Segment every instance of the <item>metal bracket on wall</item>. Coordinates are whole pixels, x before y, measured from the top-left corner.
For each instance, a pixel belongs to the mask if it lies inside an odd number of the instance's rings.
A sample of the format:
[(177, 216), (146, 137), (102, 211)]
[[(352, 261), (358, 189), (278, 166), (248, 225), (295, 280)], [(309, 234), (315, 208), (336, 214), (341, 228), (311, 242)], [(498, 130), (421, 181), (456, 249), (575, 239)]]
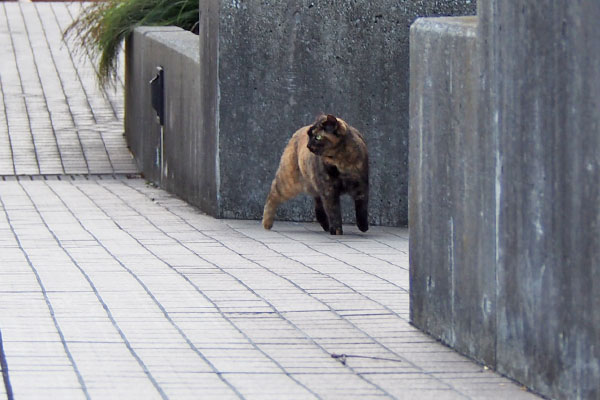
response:
[(160, 66), (156, 66), (156, 75), (149, 82), (151, 90), (151, 104), (157, 115), (157, 119), (160, 125), (160, 142), (159, 146), (156, 150), (156, 166), (160, 168), (160, 177), (161, 185), (165, 173), (164, 146), (164, 116), (165, 110), (164, 87), (164, 69)]
[(162, 67), (158, 66), (157, 68), (157, 72), (153, 79), (151, 79), (149, 83), (151, 88), (151, 104), (153, 108), (157, 113), (158, 121), (162, 127), (164, 124), (164, 71)]

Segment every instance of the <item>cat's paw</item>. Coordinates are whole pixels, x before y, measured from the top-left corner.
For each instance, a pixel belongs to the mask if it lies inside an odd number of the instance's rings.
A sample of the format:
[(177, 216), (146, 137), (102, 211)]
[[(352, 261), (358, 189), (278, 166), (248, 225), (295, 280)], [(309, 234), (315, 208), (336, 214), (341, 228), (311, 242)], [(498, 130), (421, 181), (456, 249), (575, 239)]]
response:
[(321, 220), (320, 223), (320, 224), (324, 231), (327, 232), (330, 230), (329, 225), (327, 221), (322, 222)]
[(343, 235), (343, 231), (341, 227), (335, 228), (336, 227), (331, 227), (330, 230), (330, 234), (333, 235)]
[(269, 230), (271, 229), (273, 225), (273, 221), (268, 221), (264, 219), (263, 218), (262, 224), (264, 229)]
[(361, 232), (365, 232), (369, 229), (369, 225), (368, 222), (361, 222), (357, 223), (357, 226)]

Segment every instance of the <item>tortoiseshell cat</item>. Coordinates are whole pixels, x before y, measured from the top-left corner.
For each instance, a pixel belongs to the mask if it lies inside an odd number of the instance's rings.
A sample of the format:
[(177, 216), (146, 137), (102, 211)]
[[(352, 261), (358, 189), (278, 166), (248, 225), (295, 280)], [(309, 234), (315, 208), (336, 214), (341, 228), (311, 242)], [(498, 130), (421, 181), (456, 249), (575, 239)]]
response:
[(341, 119), (330, 115), (320, 115), (313, 125), (306, 126), (296, 131), (288, 143), (282, 155), (278, 169), (265, 204), (262, 223), (265, 229), (271, 229), (277, 207), (282, 203), (295, 197), (301, 193), (306, 193), (314, 197), (316, 218), (325, 231), (329, 231), (333, 235), (343, 235), (340, 201), (341, 194), (349, 194), (355, 202), (356, 222), (359, 229), (364, 232), (368, 230), (368, 206), (369, 186), (367, 146), (361, 133)]

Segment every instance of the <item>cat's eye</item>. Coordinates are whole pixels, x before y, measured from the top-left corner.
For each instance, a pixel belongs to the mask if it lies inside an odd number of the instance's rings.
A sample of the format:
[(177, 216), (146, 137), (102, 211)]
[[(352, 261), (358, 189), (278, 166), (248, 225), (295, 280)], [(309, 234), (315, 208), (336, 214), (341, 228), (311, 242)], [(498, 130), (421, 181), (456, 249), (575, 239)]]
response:
[(316, 135), (315, 138), (318, 142), (319, 141), (322, 139), (322, 136), (320, 135)]

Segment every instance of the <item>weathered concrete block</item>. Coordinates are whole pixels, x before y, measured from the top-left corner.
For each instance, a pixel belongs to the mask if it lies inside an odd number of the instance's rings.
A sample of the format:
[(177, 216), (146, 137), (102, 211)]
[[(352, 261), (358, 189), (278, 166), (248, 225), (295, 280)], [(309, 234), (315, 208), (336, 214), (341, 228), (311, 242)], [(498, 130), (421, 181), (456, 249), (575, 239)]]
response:
[(551, 398), (600, 399), (600, 287), (596, 283), (600, 277), (600, 66), (600, 32), (595, 25), (600, 15), (600, 2), (502, 0), (481, 0), (478, 5), (478, 27), (464, 27), (464, 19), (419, 20), (412, 28), (411, 46), (410, 215), (411, 243), (411, 318), (416, 325), (472, 357), (521, 382), (533, 390)]
[[(126, 102), (125, 129), (129, 144), (145, 177), (210, 213), (216, 213), (217, 163), (216, 137), (204, 134), (200, 127), (200, 112), (199, 41), (196, 35), (176, 27), (142, 27), (136, 29), (127, 43), (126, 72)], [(154, 77), (158, 66), (164, 69), (165, 119), (161, 142), (161, 127), (151, 106), (150, 80)]]
[(488, 112), (482, 118), (480, 130), (492, 132), (497, 141), (497, 153), (493, 155), (498, 165), (496, 198), (498, 222), (497, 317), (497, 369), (552, 398), (600, 399), (600, 274), (600, 112), (600, 31), (596, 28), (600, 13), (600, 1), (489, 1), (481, 4), (481, 41), (488, 49), (483, 58), (486, 78), (483, 94)]
[[(365, 134), (370, 151), (371, 171), (371, 190), (370, 213), (372, 224), (407, 225), (408, 149), (408, 26), (417, 16), (474, 13), (476, 4), (470, 0), (403, 2), (384, 0), (365, 2), (314, 2), (306, 0), (275, 2), (209, 0), (200, 2), (201, 18), (200, 36), (202, 67), (201, 77), (202, 129), (217, 137), (219, 177), (216, 200), (218, 217), (241, 218), (259, 218), (282, 151), (288, 139), (296, 129), (313, 121), (320, 112), (336, 113)], [(313, 220), (312, 200), (304, 198), (281, 207), (278, 214), (279, 219)], [(352, 207), (348, 202), (344, 204), (346, 222), (354, 219)]]
[(492, 151), (489, 135), (477, 130), (478, 71), (477, 52), (477, 17), (455, 17), (418, 19), (411, 27), (410, 144), (409, 158), (410, 164), (409, 215), (411, 238), (410, 247), (411, 318), (414, 324), (452, 346), (484, 363), (493, 364), (495, 320), (494, 308), (495, 290), (495, 268), (494, 223), (488, 219), (494, 216), (493, 179), (493, 161), (485, 155)]

